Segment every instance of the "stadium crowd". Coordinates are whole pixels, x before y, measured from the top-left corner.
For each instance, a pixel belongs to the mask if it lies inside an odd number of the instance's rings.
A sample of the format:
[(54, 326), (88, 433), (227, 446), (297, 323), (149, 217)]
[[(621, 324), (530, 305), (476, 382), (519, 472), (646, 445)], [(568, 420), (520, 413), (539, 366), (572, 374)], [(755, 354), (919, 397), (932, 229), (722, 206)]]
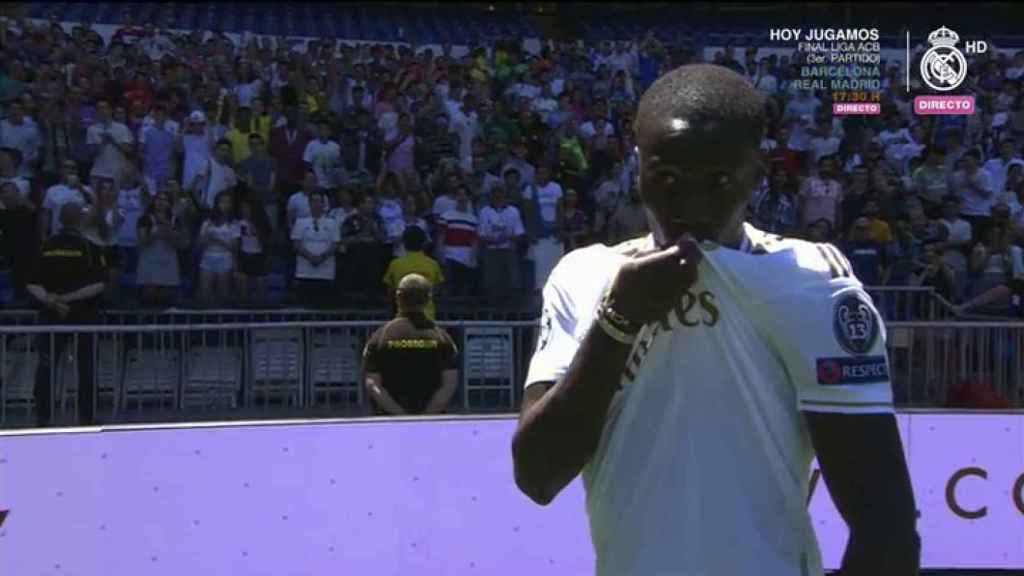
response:
[[(530, 305), (561, 254), (593, 242), (615, 243), (647, 231), (637, 189), (632, 123), (637, 99), (661, 72), (703, 58), (700, 52), (676, 49), (649, 36), (632, 42), (548, 42), (534, 55), (512, 40), (457, 51), (321, 39), (297, 44), (282, 38), (244, 36), (239, 43), (224, 35), (199, 30), (178, 34), (126, 21), (108, 41), (88, 27), (5, 19), (0, 28), (0, 261), (9, 283), (4, 305), (16, 308), (30, 303), (23, 286), (42, 242), (60, 230), (62, 207), (71, 202), (84, 206), (84, 232), (109, 267), (107, 302), (120, 308), (194, 304), (220, 307), (277, 304), (342, 308), (384, 303), (403, 275), (419, 271), (453, 298), (501, 306)], [(1022, 169), (1024, 53), (972, 63), (964, 90), (977, 96), (979, 113), (971, 116), (917, 116), (900, 82), (901, 67), (884, 63), (883, 116), (833, 116), (830, 95), (793, 89), (801, 59), (725, 48), (712, 59), (745, 75), (765, 94), (770, 127), (763, 143), (771, 172), (749, 206), (751, 223), (771, 232), (833, 242), (843, 250), (865, 285), (928, 285), (964, 310), (1012, 311), (1023, 274), (1024, 187)]]

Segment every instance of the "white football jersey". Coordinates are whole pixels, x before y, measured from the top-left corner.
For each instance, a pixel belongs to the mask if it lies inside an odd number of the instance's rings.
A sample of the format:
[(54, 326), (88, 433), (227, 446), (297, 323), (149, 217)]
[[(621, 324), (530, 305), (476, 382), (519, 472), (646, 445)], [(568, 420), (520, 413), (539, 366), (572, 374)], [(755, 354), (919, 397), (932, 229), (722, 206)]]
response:
[[(844, 258), (833, 246), (771, 236), (746, 224), (744, 244), (739, 251), (704, 242), (698, 280), (664, 320), (643, 328), (620, 380), (596, 454), (582, 471), (598, 576), (711, 576), (728, 575), (819, 576), (823, 573), (819, 549), (806, 506), (813, 449), (802, 412), (891, 413), (893, 409), (882, 319)], [(592, 323), (601, 295), (630, 255), (654, 245), (651, 236), (611, 247), (597, 245), (575, 251), (562, 258), (545, 287), (541, 331), (525, 385), (561, 380)]]

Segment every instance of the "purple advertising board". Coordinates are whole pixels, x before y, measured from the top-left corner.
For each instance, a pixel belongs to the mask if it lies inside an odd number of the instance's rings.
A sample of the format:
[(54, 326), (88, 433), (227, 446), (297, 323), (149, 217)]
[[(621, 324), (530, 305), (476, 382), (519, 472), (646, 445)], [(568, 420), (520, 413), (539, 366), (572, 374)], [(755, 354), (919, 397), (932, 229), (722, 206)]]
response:
[[(399, 421), (367, 420), (90, 429), (60, 433), (4, 433), (0, 439), (0, 574), (110, 576), (209, 574), (296, 576), (336, 574), (409, 575), (592, 575), (593, 553), (588, 534), (581, 485), (577, 480), (548, 507), (538, 507), (518, 492), (512, 478), (510, 440), (516, 423), (510, 418)], [(1024, 418), (1018, 414), (901, 414), (899, 418), (918, 500), (925, 567), (1024, 569)], [(816, 472), (812, 471), (811, 510), (827, 566), (837, 567), (847, 532)]]

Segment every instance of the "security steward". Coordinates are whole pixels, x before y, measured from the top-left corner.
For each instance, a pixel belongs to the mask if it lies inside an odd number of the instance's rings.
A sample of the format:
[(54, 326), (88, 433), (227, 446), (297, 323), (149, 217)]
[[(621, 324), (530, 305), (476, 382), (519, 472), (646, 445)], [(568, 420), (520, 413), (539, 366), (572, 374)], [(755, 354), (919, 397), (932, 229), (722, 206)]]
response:
[[(27, 285), (27, 291), (41, 307), (41, 319), (45, 325), (88, 325), (97, 323), (101, 296), (105, 288), (106, 266), (102, 252), (88, 241), (81, 233), (83, 206), (76, 202), (70, 202), (61, 207), (60, 218), (63, 228), (44, 243), (37, 263)], [(77, 404), (80, 425), (93, 425), (95, 394), (93, 367), (94, 334), (86, 333), (64, 333), (40, 337), (38, 344), (40, 359), (35, 380), (35, 393), (38, 426), (48, 426), (52, 421), (54, 384), (50, 377), (56, 373), (57, 362), (73, 349), (77, 360), (78, 382)]]
[(368, 341), (363, 354), (364, 383), (377, 415), (438, 414), (444, 413), (457, 388), (458, 374), (456, 362), (458, 351), (451, 337), (426, 316), (425, 310), (432, 298), (432, 284), (420, 274), (408, 274), (400, 280), (396, 293), (398, 314), (396, 318), (377, 330)]

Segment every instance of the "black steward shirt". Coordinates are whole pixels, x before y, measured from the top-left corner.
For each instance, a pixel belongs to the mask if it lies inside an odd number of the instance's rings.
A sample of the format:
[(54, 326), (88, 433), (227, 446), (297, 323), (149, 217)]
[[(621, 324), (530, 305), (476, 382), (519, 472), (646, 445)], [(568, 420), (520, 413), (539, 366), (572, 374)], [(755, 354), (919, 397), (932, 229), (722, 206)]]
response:
[[(106, 278), (106, 264), (101, 250), (93, 245), (76, 230), (63, 229), (45, 242), (42, 247), (34, 270), (27, 283), (41, 285), (48, 293), (67, 294), (96, 283), (103, 283)], [(72, 303), (69, 318), (65, 321), (72, 322), (78, 319), (89, 320), (97, 315), (101, 296)]]
[[(456, 369), (457, 347), (449, 335), (426, 317), (412, 317), (400, 316), (374, 332), (364, 349), (363, 362), (365, 372), (381, 374), (383, 387), (401, 407), (411, 414), (423, 414), (435, 392), (442, 387), (442, 371)], [(375, 409), (379, 415), (384, 413), (379, 407)]]

